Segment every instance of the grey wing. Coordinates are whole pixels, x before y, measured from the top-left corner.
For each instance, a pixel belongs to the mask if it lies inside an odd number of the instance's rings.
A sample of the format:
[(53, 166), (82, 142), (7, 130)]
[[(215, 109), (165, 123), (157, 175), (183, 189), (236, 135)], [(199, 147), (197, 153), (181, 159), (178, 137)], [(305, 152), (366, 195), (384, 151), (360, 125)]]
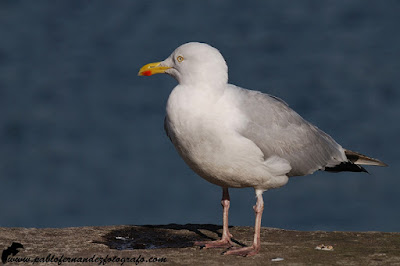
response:
[(283, 101), (278, 98), (254, 91), (242, 90), (238, 93), (243, 94), (239, 105), (240, 111), (244, 114), (247, 119), (247, 125), (241, 130), (240, 134), (245, 137), (253, 141), (261, 150), (264, 154), (265, 159), (271, 156), (278, 156), (287, 160), (290, 164), (292, 168), (287, 176), (298, 176), (310, 174), (317, 170), (323, 169), (337, 165), (347, 160), (342, 147), (337, 143), (327, 134), (303, 119), (301, 116), (294, 111)]

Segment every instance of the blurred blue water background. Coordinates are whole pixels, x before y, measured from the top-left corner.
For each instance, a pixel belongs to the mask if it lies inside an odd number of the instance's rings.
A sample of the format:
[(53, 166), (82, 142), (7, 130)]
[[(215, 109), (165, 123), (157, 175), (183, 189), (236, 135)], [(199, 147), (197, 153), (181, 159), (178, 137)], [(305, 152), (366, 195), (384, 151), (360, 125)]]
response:
[[(0, 7), (0, 226), (49, 227), (124, 224), (208, 223), (221, 224), (220, 188), (208, 183), (194, 174), (178, 155), (164, 133), (163, 122), (168, 95), (177, 82), (164, 74), (146, 78), (136, 76), (138, 69), (146, 63), (163, 60), (179, 45), (191, 41), (206, 42), (220, 49), (230, 68), (230, 83), (269, 93), (282, 98), (304, 117), (331, 135), (345, 147), (380, 159), (389, 164), (388, 168), (368, 168), (372, 174), (348, 173), (334, 174), (319, 172), (311, 176), (292, 178), (285, 187), (264, 193), (265, 206), (263, 226), (303, 230), (364, 230), (400, 231), (399, 155), (400, 117), (400, 2), (395, 0), (381, 1), (350, 0), (342, 1), (162, 1), (30, 1), (2, 0)], [(231, 225), (253, 225), (255, 196), (252, 189), (231, 189)]]

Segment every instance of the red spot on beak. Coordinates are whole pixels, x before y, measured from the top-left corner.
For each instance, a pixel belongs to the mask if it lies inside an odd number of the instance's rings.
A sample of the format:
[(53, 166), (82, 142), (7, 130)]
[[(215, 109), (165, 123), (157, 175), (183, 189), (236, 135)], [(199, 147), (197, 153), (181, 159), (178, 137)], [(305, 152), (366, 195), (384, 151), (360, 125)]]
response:
[(152, 72), (149, 70), (147, 71), (142, 72), (143, 77), (144, 76), (148, 76), (152, 75)]

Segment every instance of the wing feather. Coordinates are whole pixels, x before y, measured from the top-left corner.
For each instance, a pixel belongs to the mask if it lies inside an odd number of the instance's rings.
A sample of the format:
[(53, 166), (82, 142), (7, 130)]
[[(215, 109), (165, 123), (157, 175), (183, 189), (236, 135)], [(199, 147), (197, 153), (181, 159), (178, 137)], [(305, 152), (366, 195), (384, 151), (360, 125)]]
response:
[(347, 161), (343, 148), (327, 134), (305, 120), (280, 99), (260, 92), (240, 89), (238, 93), (246, 95), (241, 95), (239, 106), (240, 110), (245, 116), (247, 120), (246, 126), (240, 129), (240, 134), (254, 142), (261, 150), (264, 154), (264, 158), (266, 159), (272, 156), (278, 156), (287, 160), (290, 164), (292, 168), (287, 176), (300, 176), (309, 174), (326, 167), (332, 167), (341, 163)]

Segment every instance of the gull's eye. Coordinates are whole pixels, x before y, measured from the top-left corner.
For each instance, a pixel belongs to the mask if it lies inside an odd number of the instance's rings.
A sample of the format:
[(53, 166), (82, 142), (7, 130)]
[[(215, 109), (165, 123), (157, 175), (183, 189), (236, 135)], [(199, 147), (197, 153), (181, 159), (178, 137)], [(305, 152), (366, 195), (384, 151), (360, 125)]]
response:
[(179, 56), (176, 58), (178, 62), (182, 62), (184, 60), (183, 56)]

